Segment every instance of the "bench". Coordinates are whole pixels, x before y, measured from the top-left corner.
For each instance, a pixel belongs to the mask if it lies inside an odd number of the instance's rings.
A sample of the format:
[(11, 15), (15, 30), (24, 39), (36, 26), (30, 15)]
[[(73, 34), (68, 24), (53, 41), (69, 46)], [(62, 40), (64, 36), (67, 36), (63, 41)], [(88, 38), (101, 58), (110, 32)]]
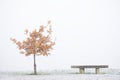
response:
[(79, 68), (80, 74), (84, 74), (85, 72), (85, 68), (95, 68), (95, 73), (98, 74), (99, 74), (99, 69), (102, 68), (108, 68), (108, 65), (74, 65), (70, 67), (73, 68)]

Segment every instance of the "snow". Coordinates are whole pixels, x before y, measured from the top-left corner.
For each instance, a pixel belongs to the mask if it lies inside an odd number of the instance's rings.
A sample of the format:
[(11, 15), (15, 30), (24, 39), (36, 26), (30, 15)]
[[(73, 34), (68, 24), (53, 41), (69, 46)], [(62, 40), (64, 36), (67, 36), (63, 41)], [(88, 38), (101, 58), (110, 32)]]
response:
[(41, 72), (41, 74), (37, 75), (31, 75), (25, 72), (26, 73), (22, 72), (21, 73), (19, 72), (0, 72), (0, 80), (120, 80), (120, 76), (119, 72), (116, 72), (116, 71), (112, 73), (112, 72), (109, 71), (109, 73), (101, 74), (103, 73), (99, 74), (92, 74), (94, 73), (90, 74), (91, 73), (87, 74), (89, 73), (85, 74), (79, 74), (72, 71), (71, 72), (63, 71), (58, 71), (60, 72), (56, 71), (51, 72), (47, 71), (49, 72)]
[(60, 75), (0, 75), (0, 80), (120, 80), (120, 75), (94, 75), (92, 74), (93, 75), (89, 74), (90, 75), (82, 74), (84, 75), (76, 74), (60, 74), (62, 75), (58, 74)]

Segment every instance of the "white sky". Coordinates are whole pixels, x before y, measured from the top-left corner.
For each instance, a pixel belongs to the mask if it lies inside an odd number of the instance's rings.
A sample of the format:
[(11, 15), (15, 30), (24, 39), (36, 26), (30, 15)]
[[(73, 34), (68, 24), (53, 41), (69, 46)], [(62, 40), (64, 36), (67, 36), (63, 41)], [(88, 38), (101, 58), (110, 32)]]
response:
[(38, 70), (49, 69), (70, 69), (70, 66), (74, 64), (78, 65), (91, 64), (107, 64), (112, 68), (120, 68), (120, 14), (120, 1), (118, 0), (0, 0), (0, 37), (1, 37), (0, 44), (0, 71), (19, 70), (33, 70), (33, 56), (25, 57), (24, 55), (20, 54), (19, 55), (19, 50), (17, 49), (15, 44), (13, 44), (11, 40), (10, 42), (10, 37), (14, 37), (18, 40), (22, 40), (24, 37), (24, 31), (26, 28), (30, 30), (37, 28), (41, 25), (46, 25), (48, 20), (52, 20), (53, 32), (54, 36), (56, 36), (56, 44), (53, 51), (52, 51), (50, 56), (46, 57), (38, 56), (37, 59), (37, 66)]

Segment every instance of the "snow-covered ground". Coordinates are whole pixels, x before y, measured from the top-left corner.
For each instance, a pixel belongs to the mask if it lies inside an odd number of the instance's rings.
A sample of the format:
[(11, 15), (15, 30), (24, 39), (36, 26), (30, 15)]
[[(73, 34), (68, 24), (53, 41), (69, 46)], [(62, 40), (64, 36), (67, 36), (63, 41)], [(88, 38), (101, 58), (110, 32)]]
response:
[(0, 72), (0, 80), (120, 80), (120, 76), (119, 71), (111, 70), (110, 72), (110, 69), (107, 73), (97, 74), (89, 74), (91, 73), (83, 74), (76, 74), (79, 72), (68, 71), (64, 71), (65, 70), (61, 71), (57, 71), (49, 72), (51, 71), (46, 72), (42, 72), (38, 75), (31, 75), (27, 73), (27, 75), (25, 71), (25, 73), (13, 72)]
[(62, 75), (64, 74), (60, 75), (61, 74), (57, 75), (4, 75), (0, 76), (0, 80), (120, 80), (120, 75), (87, 75), (83, 74), (85, 75), (75, 74), (66, 74)]

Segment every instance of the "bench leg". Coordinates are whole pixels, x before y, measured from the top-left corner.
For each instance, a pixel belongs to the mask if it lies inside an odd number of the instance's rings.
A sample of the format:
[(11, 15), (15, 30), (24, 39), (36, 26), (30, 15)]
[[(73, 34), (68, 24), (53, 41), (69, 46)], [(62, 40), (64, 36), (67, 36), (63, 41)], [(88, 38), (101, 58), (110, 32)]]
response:
[(96, 68), (96, 74), (99, 74), (99, 68)]
[(84, 74), (85, 72), (84, 68), (80, 68), (80, 74)]

